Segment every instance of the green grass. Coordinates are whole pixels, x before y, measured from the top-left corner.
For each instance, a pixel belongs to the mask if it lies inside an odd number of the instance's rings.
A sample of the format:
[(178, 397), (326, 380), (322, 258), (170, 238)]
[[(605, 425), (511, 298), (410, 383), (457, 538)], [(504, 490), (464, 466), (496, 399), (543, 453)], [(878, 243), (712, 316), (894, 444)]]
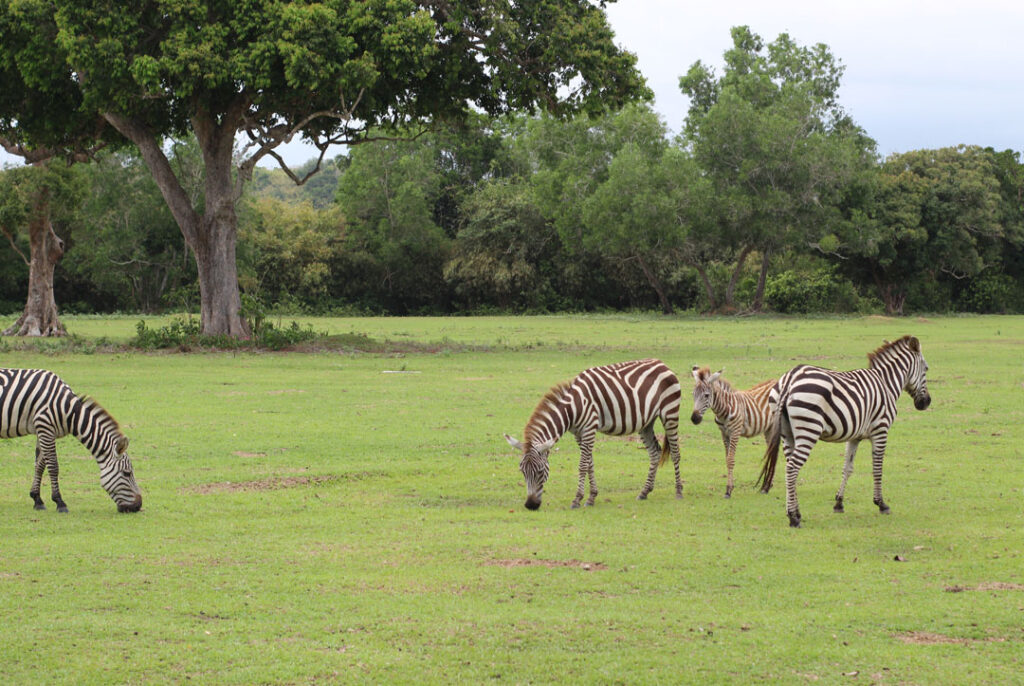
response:
[[(79, 392), (93, 395), (119, 419), (129, 437), (145, 507), (136, 515), (118, 515), (85, 448), (71, 437), (58, 442), (63, 493), (71, 514), (35, 511), (28, 496), (34, 439), (0, 440), (0, 679), (4, 683), (546, 683), (1020, 683), (1024, 659), (1024, 316), (896, 319), (677, 318), (610, 316), (300, 319), (336, 336), (364, 334), (380, 345), (378, 353), (69, 353), (8, 349), (4, 366), (52, 368)], [(883, 487), (893, 514), (883, 517), (871, 503), (870, 456), (862, 448), (841, 515), (830, 510), (842, 467), (842, 445), (818, 444), (801, 474), (802, 530), (788, 528), (781, 481), (767, 497), (753, 490), (764, 442), (741, 440), (733, 499), (724, 500), (724, 454), (713, 422), (682, 426), (684, 500), (674, 500), (670, 471), (662, 471), (647, 502), (634, 500), (646, 475), (646, 454), (635, 440), (602, 437), (596, 446), (597, 506), (572, 511), (578, 455), (570, 437), (557, 445), (542, 510), (527, 512), (517, 459), (500, 434), (517, 434), (545, 389), (589, 366), (645, 356), (659, 356), (680, 374), (688, 398), (690, 365), (724, 366), (726, 379), (743, 388), (806, 361), (843, 370), (863, 366), (867, 351), (906, 332), (920, 337), (929, 366), (932, 407), (917, 413), (905, 396), (889, 442)], [(68, 331), (88, 339), (130, 339), (138, 318), (67, 317)]]

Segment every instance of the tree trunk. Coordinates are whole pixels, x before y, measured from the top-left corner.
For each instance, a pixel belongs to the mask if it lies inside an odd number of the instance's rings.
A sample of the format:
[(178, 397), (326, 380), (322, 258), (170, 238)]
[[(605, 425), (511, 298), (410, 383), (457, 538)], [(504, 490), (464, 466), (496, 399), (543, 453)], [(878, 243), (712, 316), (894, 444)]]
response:
[(755, 312), (761, 312), (763, 307), (763, 301), (767, 275), (769, 267), (771, 253), (771, 249), (765, 249), (762, 256), (762, 263), (752, 309)]
[(244, 99), (237, 98), (219, 118), (206, 113), (197, 113), (191, 120), (203, 157), (205, 179), (203, 215), (199, 214), (174, 172), (155, 135), (142, 122), (114, 113), (105, 113), (104, 117), (121, 133), (137, 146), (196, 259), (199, 279), (201, 307), (201, 332), (205, 335), (222, 335), (246, 339), (252, 334), (242, 315), (236, 263), (237, 221), (235, 202), (240, 192), (232, 176), (232, 156), (235, 133), (245, 108)]
[(55, 266), (64, 254), (64, 242), (54, 232), (50, 219), (50, 190), (44, 187), (39, 192), (34, 200), (29, 225), (30, 255), (29, 264), (29, 285), (25, 310), (14, 325), (3, 331), (3, 335), (32, 336), (37, 337), (66, 335), (66, 331), (59, 319), (53, 291), (53, 279)]
[(730, 309), (735, 309), (734, 294), (737, 283), (747, 258), (752, 249), (752, 246), (744, 246), (740, 254), (726, 290), (724, 306)]
[(902, 315), (906, 297), (899, 289), (895, 288), (893, 284), (887, 284), (883, 286), (879, 285), (879, 290), (885, 309), (886, 316), (893, 316)]
[(646, 263), (642, 257), (636, 256), (640, 266), (650, 284), (657, 294), (661, 305), (663, 314), (668, 315), (675, 313), (673, 308), (665, 293), (664, 289), (660, 281)]
[(705, 289), (709, 304), (710, 309), (713, 311), (717, 310), (718, 306), (714, 291), (714, 289), (706, 270), (700, 263), (694, 262), (692, 266), (697, 270)]

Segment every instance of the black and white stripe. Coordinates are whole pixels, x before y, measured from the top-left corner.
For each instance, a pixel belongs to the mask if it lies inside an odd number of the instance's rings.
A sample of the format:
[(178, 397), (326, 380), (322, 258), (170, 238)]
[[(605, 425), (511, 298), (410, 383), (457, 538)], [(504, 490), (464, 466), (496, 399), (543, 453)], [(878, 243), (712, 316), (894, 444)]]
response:
[(46, 509), (39, 493), (43, 471), (49, 471), (52, 498), (59, 512), (67, 512), (67, 507), (61, 496), (58, 481), (59, 468), (55, 446), (55, 440), (69, 434), (76, 436), (90, 451), (100, 467), (100, 483), (123, 513), (141, 509), (142, 497), (135, 480), (131, 461), (127, 454), (128, 438), (122, 434), (116, 421), (92, 399), (79, 397), (55, 374), (46, 370), (0, 369), (0, 439), (36, 434), (35, 472), (30, 493), (37, 509)]
[(869, 355), (869, 368), (843, 372), (837, 372), (806, 365), (797, 366), (778, 380), (769, 398), (776, 426), (766, 453), (760, 481), (764, 488), (771, 487), (780, 441), (784, 444), (786, 462), (787, 512), (791, 526), (799, 527), (801, 519), (795, 487), (799, 470), (806, 461), (813, 446), (818, 440), (847, 443), (842, 483), (835, 497), (835, 511), (842, 512), (845, 487), (853, 468), (853, 461), (859, 441), (871, 440), (874, 487), (874, 502), (883, 514), (890, 511), (882, 497), (882, 469), (888, 432), (897, 414), (897, 400), (903, 390), (911, 395), (918, 410), (925, 410), (931, 401), (926, 382), (926, 365), (918, 338), (905, 336), (894, 342), (888, 342)]
[[(571, 383), (558, 385), (544, 396), (526, 425), (523, 443), (506, 434), (505, 438), (514, 447), (522, 451), (521, 469), (527, 484), (527, 509), (540, 508), (543, 487), (548, 477), (548, 453), (556, 441), (568, 431), (574, 434), (580, 447), (578, 488), (572, 507), (579, 507), (583, 495), (585, 479), (589, 478), (589, 495), (586, 505), (592, 505), (598, 492), (594, 476), (592, 453), (596, 432), (614, 435), (639, 434), (650, 455), (649, 474), (637, 499), (645, 499), (653, 488), (657, 467), (671, 454), (675, 469), (677, 498), (682, 497), (677, 430), (681, 391), (678, 377), (663, 363), (655, 358), (591, 368), (581, 372)], [(659, 418), (665, 430), (665, 447), (659, 446), (652, 425)]]

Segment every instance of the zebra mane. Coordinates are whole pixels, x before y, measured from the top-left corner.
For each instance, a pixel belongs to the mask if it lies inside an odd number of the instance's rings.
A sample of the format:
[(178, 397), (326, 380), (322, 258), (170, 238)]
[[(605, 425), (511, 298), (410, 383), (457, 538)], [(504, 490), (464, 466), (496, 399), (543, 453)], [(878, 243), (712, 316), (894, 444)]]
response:
[(906, 335), (894, 341), (885, 341), (884, 344), (872, 352), (868, 353), (869, 367), (875, 367), (876, 360), (879, 361), (886, 356), (888, 352), (899, 346), (904, 345), (912, 351), (917, 353), (920, 349), (920, 345), (916, 338), (910, 335)]
[(82, 409), (91, 412), (97, 419), (98, 423), (102, 424), (104, 428), (110, 429), (119, 436), (123, 436), (119, 425), (115, 418), (104, 408), (90, 396), (80, 396), (81, 405)]
[(524, 440), (527, 445), (531, 445), (536, 437), (536, 429), (539, 417), (544, 413), (544, 409), (549, 406), (556, 405), (563, 398), (569, 387), (569, 383), (565, 382), (560, 382), (551, 388), (540, 401), (531, 415), (526, 425), (524, 432)]

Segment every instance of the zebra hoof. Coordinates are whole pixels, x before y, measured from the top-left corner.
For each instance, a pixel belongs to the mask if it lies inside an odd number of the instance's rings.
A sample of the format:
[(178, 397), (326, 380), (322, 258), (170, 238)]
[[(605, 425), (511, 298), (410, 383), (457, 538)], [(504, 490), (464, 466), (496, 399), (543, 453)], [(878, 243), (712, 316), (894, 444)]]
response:
[(844, 505), (842, 499), (836, 497), (836, 501), (834, 505), (833, 509), (835, 513), (844, 513)]
[(878, 507), (881, 514), (890, 514), (890, 507), (880, 500), (876, 500), (875, 503)]
[(573, 502), (571, 505), (571, 509), (579, 509), (580, 507), (580, 503), (578, 502)]
[(683, 495), (681, 492), (677, 492), (675, 496), (675, 497), (677, 500), (681, 500), (683, 499)]
[(46, 508), (45, 504), (41, 503), (35, 503), (34, 505), (34, 509), (37, 510), (45, 510)]
[(58, 506), (57, 511), (59, 513), (68, 513), (68, 509), (67, 506)]
[(791, 528), (801, 528), (801, 517), (798, 511), (795, 513), (788, 513), (789, 520), (789, 524)]

